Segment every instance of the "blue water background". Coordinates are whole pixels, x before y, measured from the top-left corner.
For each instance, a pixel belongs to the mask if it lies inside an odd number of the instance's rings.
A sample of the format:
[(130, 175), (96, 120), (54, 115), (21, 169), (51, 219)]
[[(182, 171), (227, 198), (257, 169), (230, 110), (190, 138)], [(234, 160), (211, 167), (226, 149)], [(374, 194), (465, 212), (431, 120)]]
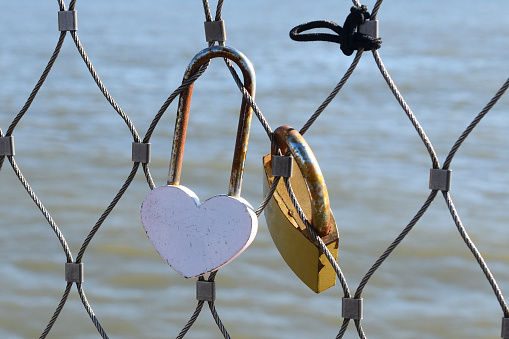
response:
[[(430, 159), (416, 131), (386, 85), (370, 52), (366, 52), (350, 80), (306, 135), (324, 173), (341, 236), (339, 262), (352, 292), (366, 272), (418, 211), (428, 196)], [(509, 29), (504, 14), (509, 11), (508, 1), (386, 1), (379, 10), (382, 60), (432, 142), (441, 163), (458, 137), (509, 76)], [(68, 34), (59, 57), (44, 86), (15, 131), (16, 160), (19, 167), (64, 234), (75, 257), (85, 237), (125, 181), (132, 166), (130, 132), (99, 91)], [(440, 194), (413, 230), (375, 274), (364, 290), (364, 327), (368, 338), (498, 338), (503, 313), (486, 279), (459, 234)], [(143, 136), (156, 112), (179, 83), (190, 59), (206, 45), (203, 29), (204, 14), (201, 1), (77, 1), (80, 40), (106, 87)], [(195, 309), (195, 282), (178, 276), (157, 254), (144, 233), (139, 216), (140, 204), (150, 190), (140, 169), (132, 185), (96, 235), (85, 254), (85, 294), (110, 338), (175, 338)], [(328, 0), (309, 2), (255, 0), (225, 2), (223, 14), (227, 30), (227, 44), (242, 51), (254, 64), (257, 80), (256, 102), (273, 129), (285, 123), (299, 129), (339, 81), (354, 57), (345, 57), (336, 43), (296, 43), (287, 36), (291, 28), (306, 21), (325, 19), (342, 24), (353, 2)], [(274, 246), (262, 216), (258, 235), (251, 247), (217, 275), (218, 312), (233, 338), (334, 338), (342, 325), (340, 285), (318, 295), (307, 289), (287, 267)], [(0, 172), (0, 336), (4, 338), (36, 338), (43, 331), (66, 288), (63, 273), (65, 257), (55, 235), (6, 162)], [(509, 100), (504, 96), (461, 147), (452, 163), (453, 177), (451, 194), (462, 221), (490, 267), (503, 293), (509, 291), (507, 242), (509, 238), (509, 141), (507, 137)], [(182, 181), (203, 199), (226, 191), (241, 96), (223, 62), (216, 59), (195, 86)], [(0, 2), (0, 127), (4, 133), (26, 100), (47, 63), (58, 40), (56, 1)], [(256, 208), (262, 199), (261, 157), (271, 151), (268, 139), (257, 119), (253, 120), (242, 195)], [(99, 338), (74, 288), (49, 338)], [(157, 186), (166, 182), (176, 108), (175, 101), (160, 122), (153, 136), (150, 169)], [(187, 336), (191, 338), (221, 338), (207, 308)], [(345, 338), (357, 337), (352, 323)]]

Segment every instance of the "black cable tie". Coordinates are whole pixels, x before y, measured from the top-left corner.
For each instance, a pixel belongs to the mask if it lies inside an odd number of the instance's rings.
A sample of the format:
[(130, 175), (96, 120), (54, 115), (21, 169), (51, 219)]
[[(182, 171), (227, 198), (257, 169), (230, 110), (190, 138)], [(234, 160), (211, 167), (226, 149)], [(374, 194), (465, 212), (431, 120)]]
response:
[[(294, 27), (290, 32), (290, 39), (297, 41), (323, 41), (332, 42), (340, 44), (342, 52), (349, 57), (357, 49), (370, 50), (379, 49), (383, 39), (356, 31), (358, 27), (366, 22), (371, 16), (366, 6), (362, 5), (361, 7), (353, 6), (342, 27), (332, 21), (322, 20), (308, 22)], [(319, 28), (331, 29), (336, 34), (322, 33), (310, 33), (302, 34), (300, 33)]]

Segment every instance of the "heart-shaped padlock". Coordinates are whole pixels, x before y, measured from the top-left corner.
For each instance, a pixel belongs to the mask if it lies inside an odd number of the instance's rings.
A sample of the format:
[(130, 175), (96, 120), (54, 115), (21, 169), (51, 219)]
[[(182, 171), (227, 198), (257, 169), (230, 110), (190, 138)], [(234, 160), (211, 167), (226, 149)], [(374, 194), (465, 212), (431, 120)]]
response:
[[(303, 222), (299, 217), (286, 189), (284, 181), (280, 180), (270, 202), (264, 210), (265, 216), (270, 233), (275, 244), (285, 261), (297, 276), (312, 290), (319, 293), (335, 285), (336, 277), (336, 272), (324, 253), (320, 249), (317, 241), (310, 233)], [(291, 185), (298, 202), (317, 234), (323, 241), (334, 258), (337, 259), (339, 240), (338, 233), (334, 217), (330, 209), (328, 193), (323, 176), (317, 161), (310, 147), (299, 132), (288, 126), (281, 126), (274, 131), (274, 138), (276, 143), (285, 153), (287, 148), (293, 156), (293, 163), (297, 165), (298, 170), (289, 173)], [(272, 172), (274, 158), (272, 153), (263, 158), (266, 177), (264, 184), (264, 192), (266, 195), (274, 180), (274, 176)]]
[[(232, 261), (252, 243), (258, 228), (258, 220), (253, 208), (240, 195), (252, 115), (252, 108), (243, 97), (242, 101), (228, 194), (215, 196), (202, 203), (192, 190), (180, 184), (181, 171), (193, 85), (190, 85), (180, 96), (174, 135), (169, 176), (167, 185), (156, 188), (147, 195), (141, 207), (141, 218), (143, 226), (150, 240), (163, 259), (180, 274), (187, 278), (201, 276), (216, 270)], [(214, 58), (226, 58), (236, 63), (241, 70), (244, 78), (244, 86), (253, 99), (255, 94), (255, 77), (252, 65), (244, 55), (235, 49), (225, 46), (213, 46), (203, 50), (195, 56), (186, 70), (183, 82), (197, 72), (202, 65)]]

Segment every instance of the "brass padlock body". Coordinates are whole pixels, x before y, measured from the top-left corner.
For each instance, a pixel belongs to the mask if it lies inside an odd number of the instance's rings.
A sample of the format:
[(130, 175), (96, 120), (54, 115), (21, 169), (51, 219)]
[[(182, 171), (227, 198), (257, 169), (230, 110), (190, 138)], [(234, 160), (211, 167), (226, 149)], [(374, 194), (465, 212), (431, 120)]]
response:
[[(265, 216), (271, 236), (278, 250), (287, 264), (298, 277), (312, 290), (317, 293), (322, 292), (335, 285), (337, 276), (334, 268), (325, 255), (320, 249), (317, 242), (307, 229), (304, 223), (300, 218), (288, 194), (284, 181), (280, 180), (272, 198), (264, 211)], [(309, 190), (298, 164), (294, 158), (293, 173), (290, 182), (295, 195), (308, 220), (311, 220), (312, 213), (312, 204)], [(334, 258), (337, 259), (338, 254), (339, 238), (335, 219), (329, 208), (330, 216), (330, 232), (321, 238)], [(264, 194), (266, 195), (275, 179), (272, 175), (272, 157), (270, 153), (263, 158), (263, 163), (265, 171)]]
[[(336, 279), (336, 273), (332, 265), (321, 251), (297, 213), (287, 193), (285, 183), (281, 179), (272, 199), (266, 207), (264, 213), (271, 236), (278, 250), (287, 264), (298, 277), (312, 290), (317, 293), (322, 292), (335, 285)], [(304, 212), (307, 216), (311, 215), (311, 206), (308, 193), (300, 171), (295, 169), (296, 165), (294, 162), (294, 174), (290, 180), (295, 194)], [(339, 239), (335, 219), (331, 212), (331, 232), (322, 239), (333, 256), (337, 259), (338, 253)], [(264, 194), (267, 194), (274, 179), (270, 171), (271, 154), (263, 158), (266, 180), (264, 180)]]

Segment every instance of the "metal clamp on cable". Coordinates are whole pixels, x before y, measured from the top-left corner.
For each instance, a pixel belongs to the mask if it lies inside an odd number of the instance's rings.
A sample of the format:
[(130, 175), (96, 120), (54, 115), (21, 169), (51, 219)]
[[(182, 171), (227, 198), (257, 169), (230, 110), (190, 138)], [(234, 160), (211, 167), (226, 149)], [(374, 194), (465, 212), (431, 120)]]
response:
[(132, 161), (147, 164), (150, 162), (151, 154), (151, 144), (149, 143), (141, 143), (133, 142), (132, 145)]
[(222, 42), (226, 41), (226, 36), (224, 19), (220, 21), (208, 21), (204, 22), (205, 30), (206, 41), (209, 42), (213, 42), (215, 41)]
[(451, 178), (452, 170), (446, 169), (431, 169), (430, 172), (430, 177), (429, 188), (432, 190), (450, 191), (451, 185)]
[(77, 17), (77, 11), (73, 10), (74, 11), (59, 11), (58, 14), (58, 19), (59, 31), (74, 31), (78, 30)]
[(84, 280), (84, 268), (83, 263), (66, 263), (65, 266), (65, 279), (67, 282), (82, 283)]
[(291, 155), (287, 156), (284, 156), (272, 155), (271, 159), (272, 163), (272, 176), (276, 177), (277, 176), (288, 178), (288, 177), (292, 177), (293, 169), (293, 158)]
[(8, 136), (4, 137), (0, 137), (0, 156), (11, 156), (15, 155), (14, 141), (14, 137), (12, 136)]
[(342, 301), (342, 317), (345, 319), (351, 319), (358, 320), (363, 319), (363, 299), (361, 298), (357, 299), (351, 298), (343, 298)]
[(505, 339), (509, 339), (509, 318), (504, 318), (506, 317), (502, 318), (502, 323), (501, 338)]
[(216, 294), (215, 281), (214, 281), (197, 280), (196, 289), (196, 300), (201, 301), (214, 302), (216, 298)]
[(368, 20), (361, 24), (357, 27), (357, 32), (360, 33), (365, 34), (372, 37), (372, 38), (377, 39), (379, 38), (379, 25), (378, 20)]

